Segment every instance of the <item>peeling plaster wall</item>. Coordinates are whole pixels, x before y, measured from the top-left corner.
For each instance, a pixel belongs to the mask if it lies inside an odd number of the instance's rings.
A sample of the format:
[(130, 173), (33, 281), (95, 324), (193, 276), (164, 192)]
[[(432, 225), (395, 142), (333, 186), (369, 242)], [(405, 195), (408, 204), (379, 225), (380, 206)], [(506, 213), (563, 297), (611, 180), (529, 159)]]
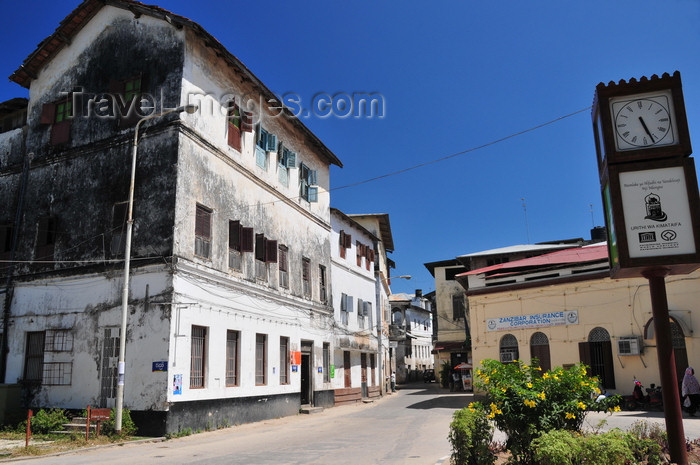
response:
[[(13, 383), (23, 379), (26, 338), (27, 332), (57, 329), (72, 329), (73, 349), (68, 352), (45, 352), (44, 362), (72, 362), (71, 384), (66, 386), (44, 386), (34, 395), (31, 405), (81, 409), (89, 405), (100, 406), (100, 372), (105, 328), (118, 328), (121, 322), (121, 302), (119, 298), (123, 283), (121, 274), (110, 275), (98, 274), (83, 274), (60, 278), (47, 278), (16, 286), (12, 308), (11, 333), (8, 362), (7, 382)], [(136, 410), (151, 409), (160, 410), (166, 407), (167, 374), (151, 372), (152, 361), (168, 360), (170, 306), (152, 303), (166, 301), (170, 294), (170, 277), (162, 265), (141, 270), (131, 277), (126, 356), (125, 407)], [(149, 297), (146, 301), (147, 287)]]
[[(356, 255), (357, 241), (372, 248), (374, 239), (352, 221), (348, 221), (338, 214), (331, 214), (331, 221), (331, 279), (335, 284), (333, 288), (334, 316), (334, 332), (335, 336), (333, 362), (336, 367), (335, 377), (332, 381), (334, 389), (344, 389), (344, 370), (348, 369), (344, 364), (343, 351), (351, 351), (351, 387), (361, 387), (361, 352), (375, 354), (375, 362), (379, 364), (376, 358), (378, 347), (376, 312), (376, 302), (374, 268), (374, 263), (370, 263), (370, 269), (366, 270), (364, 257), (361, 266), (357, 266)], [(366, 318), (364, 328), (359, 327), (357, 306), (358, 298), (372, 303), (371, 329)], [(348, 314), (348, 325), (342, 323), (340, 302), (343, 293), (353, 297), (354, 308)], [(346, 250), (346, 258), (341, 258), (339, 241), (341, 230), (352, 236), (352, 246)], [(368, 385), (372, 386), (370, 358), (368, 354), (367, 361), (367, 371)], [(380, 385), (380, 380), (375, 378), (375, 385)], [(374, 375), (379, 376), (378, 365)]]

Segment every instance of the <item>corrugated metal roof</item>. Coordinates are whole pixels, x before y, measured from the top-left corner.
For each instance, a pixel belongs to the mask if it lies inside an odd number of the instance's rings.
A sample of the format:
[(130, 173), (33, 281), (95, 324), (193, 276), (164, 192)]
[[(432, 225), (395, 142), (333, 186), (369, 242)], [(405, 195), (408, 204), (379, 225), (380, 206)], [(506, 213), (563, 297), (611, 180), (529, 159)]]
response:
[(571, 248), (516, 261), (499, 264), (474, 270), (457, 275), (459, 277), (500, 271), (504, 273), (517, 269), (526, 268), (532, 268), (557, 265), (576, 264), (607, 260), (608, 256), (607, 244), (603, 243), (583, 247)]
[(491, 255), (507, 254), (532, 251), (553, 250), (568, 248), (571, 248), (571, 244), (527, 244), (523, 245), (516, 245), (473, 253), (459, 256), (458, 258), (469, 257), (473, 257)]

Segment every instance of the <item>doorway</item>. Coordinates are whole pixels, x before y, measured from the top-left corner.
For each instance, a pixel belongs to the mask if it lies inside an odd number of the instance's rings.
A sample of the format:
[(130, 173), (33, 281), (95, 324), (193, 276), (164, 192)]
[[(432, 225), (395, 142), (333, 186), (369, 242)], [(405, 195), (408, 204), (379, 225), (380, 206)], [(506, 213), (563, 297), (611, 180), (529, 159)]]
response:
[(301, 354), (301, 374), (300, 401), (301, 405), (311, 405), (313, 400), (312, 395), (313, 390), (312, 379), (312, 356), (313, 342), (306, 342), (302, 341)]

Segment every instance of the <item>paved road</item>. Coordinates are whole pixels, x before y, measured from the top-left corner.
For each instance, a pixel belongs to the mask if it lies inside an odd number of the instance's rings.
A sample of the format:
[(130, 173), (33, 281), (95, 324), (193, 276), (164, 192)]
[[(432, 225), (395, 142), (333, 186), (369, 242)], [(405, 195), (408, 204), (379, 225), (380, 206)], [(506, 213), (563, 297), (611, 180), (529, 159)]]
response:
[[(398, 393), (382, 398), (374, 403), (333, 408), (314, 415), (300, 415), (229, 428), (161, 442), (128, 445), (80, 451), (66, 455), (31, 459), (22, 462), (27, 464), (76, 465), (99, 465), (182, 464), (195, 465), (204, 464), (345, 465), (373, 465), (432, 465), (445, 463), (451, 452), (447, 437), (453, 412), (471, 402), (473, 398), (471, 394), (446, 392), (434, 383), (428, 384), (419, 383), (403, 387)], [(587, 416), (587, 428), (596, 428), (601, 420), (607, 421), (603, 429), (615, 427), (625, 429), (637, 420), (646, 420), (664, 424), (663, 414), (656, 412), (621, 412), (611, 415), (592, 413)], [(700, 437), (700, 418), (684, 418), (685, 434), (692, 439)], [(503, 441), (502, 435), (495, 438)]]

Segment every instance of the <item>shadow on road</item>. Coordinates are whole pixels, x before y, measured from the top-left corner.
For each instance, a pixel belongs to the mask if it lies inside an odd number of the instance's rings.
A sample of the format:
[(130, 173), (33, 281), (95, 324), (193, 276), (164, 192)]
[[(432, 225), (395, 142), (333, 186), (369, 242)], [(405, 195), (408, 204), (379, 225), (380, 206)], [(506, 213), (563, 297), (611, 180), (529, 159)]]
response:
[(474, 400), (473, 395), (469, 394), (457, 395), (447, 395), (438, 397), (428, 400), (415, 403), (406, 407), (410, 409), (428, 409), (443, 408), (457, 410), (465, 407)]

